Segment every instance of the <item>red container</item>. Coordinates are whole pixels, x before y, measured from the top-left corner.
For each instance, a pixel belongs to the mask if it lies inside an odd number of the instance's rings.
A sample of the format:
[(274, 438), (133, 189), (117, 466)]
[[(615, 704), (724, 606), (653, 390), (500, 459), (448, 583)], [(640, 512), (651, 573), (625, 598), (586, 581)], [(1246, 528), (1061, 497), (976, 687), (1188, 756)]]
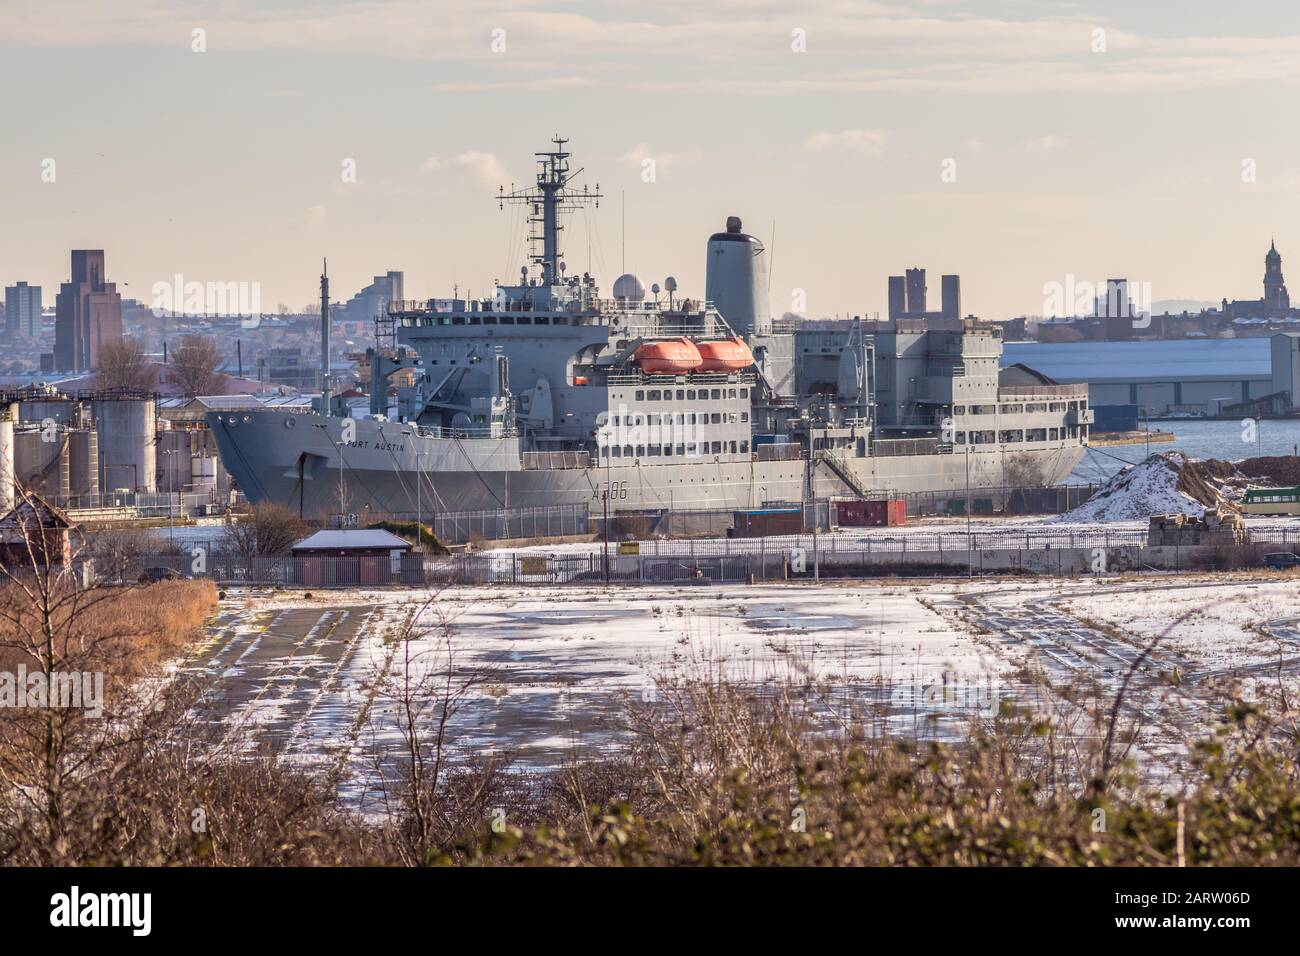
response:
[(904, 526), (906, 521), (906, 501), (903, 499), (893, 499), (889, 501), (888, 514), (888, 525), (892, 527), (899, 526)]
[(865, 503), (860, 501), (842, 501), (836, 503), (836, 521), (838, 525), (846, 527), (859, 527), (867, 524)]
[(865, 525), (875, 527), (888, 526), (889, 514), (889, 505), (887, 500), (871, 500), (864, 502), (865, 512)]

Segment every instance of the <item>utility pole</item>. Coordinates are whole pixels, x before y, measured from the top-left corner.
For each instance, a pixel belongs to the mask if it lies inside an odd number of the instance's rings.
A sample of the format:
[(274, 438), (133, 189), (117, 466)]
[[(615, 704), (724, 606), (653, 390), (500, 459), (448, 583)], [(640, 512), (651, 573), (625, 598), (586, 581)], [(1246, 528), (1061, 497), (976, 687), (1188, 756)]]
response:
[(967, 520), (968, 560), (968, 577), (973, 577), (973, 550), (972, 507), (970, 485), (970, 460), (971, 448), (970, 443), (971, 433), (968, 432), (967, 439), (965, 461), (965, 508)]
[(343, 448), (345, 444), (342, 440), (335, 442), (338, 449), (339, 461), (339, 466), (338, 470), (339, 478), (339, 496), (340, 518), (340, 528), (346, 528), (344, 473)]
[(603, 511), (603, 537), (604, 541), (603, 560), (604, 579), (607, 587), (610, 583), (609, 527), (609, 488), (608, 483), (602, 495)]

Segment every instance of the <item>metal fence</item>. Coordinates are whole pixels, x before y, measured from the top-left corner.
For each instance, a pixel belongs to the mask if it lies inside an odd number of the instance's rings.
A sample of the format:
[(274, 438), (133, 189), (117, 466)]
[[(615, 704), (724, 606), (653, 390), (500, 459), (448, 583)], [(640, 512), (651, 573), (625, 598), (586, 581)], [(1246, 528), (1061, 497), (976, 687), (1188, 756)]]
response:
[[(465, 584), (557, 585), (570, 583), (673, 584), (788, 580), (819, 576), (869, 576), (898, 573), (952, 574), (965, 565), (995, 570), (1021, 569), (1038, 573), (1079, 573), (1098, 548), (1113, 556), (1126, 551), (1133, 557), (1126, 565), (1139, 569), (1148, 538), (1144, 530), (1029, 532), (954, 533), (895, 535), (802, 535), (750, 539), (626, 542), (579, 552), (499, 551), (445, 556), (413, 553), (375, 556), (315, 556), (249, 557), (200, 551), (138, 557), (117, 576), (128, 580), (167, 567), (185, 576), (210, 578), (222, 584), (279, 585), (309, 588)], [(1252, 545), (1261, 548), (1300, 549), (1300, 525), (1252, 528)], [(1163, 549), (1174, 556), (1162, 565), (1171, 570), (1197, 567), (1197, 548)]]
[(439, 541), (458, 544), (476, 540), (494, 540), (525, 539), (582, 535), (590, 533), (587, 504), (505, 509), (494, 511), (447, 512), (434, 515), (432, 522), (434, 532)]
[(75, 516), (80, 512), (129, 510), (141, 517), (183, 517), (198, 514), (216, 513), (224, 510), (230, 499), (213, 490), (199, 492), (138, 492), (108, 493), (66, 496), (54, 496), (49, 499), (56, 507)]

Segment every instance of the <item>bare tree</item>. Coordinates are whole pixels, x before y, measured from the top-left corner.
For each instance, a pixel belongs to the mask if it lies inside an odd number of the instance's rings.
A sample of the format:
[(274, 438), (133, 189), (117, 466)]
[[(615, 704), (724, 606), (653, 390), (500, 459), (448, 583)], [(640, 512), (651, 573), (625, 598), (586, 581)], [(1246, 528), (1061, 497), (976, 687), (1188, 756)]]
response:
[(219, 350), (211, 338), (196, 334), (186, 334), (171, 351), (170, 366), (177, 385), (185, 397), (226, 394), (228, 386), (228, 378), (218, 370), (222, 360)]
[(231, 550), (245, 558), (257, 556), (273, 556), (287, 554), (295, 543), (312, 530), (312, 526), (303, 521), (293, 510), (273, 502), (260, 502), (252, 507), (250, 514), (242, 520), (228, 523), (225, 530), (225, 540)]
[(474, 689), (490, 681), (496, 671), (491, 665), (466, 668), (458, 664), (455, 652), (453, 622), (437, 602), (441, 592), (435, 592), (413, 607), (390, 640), (391, 656), (378, 668), (373, 681), (377, 696), (386, 702), (403, 743), (394, 768), (385, 765), (382, 753), (376, 756), (380, 794), (391, 821), (386, 828), (393, 849), (405, 865), (426, 865), (445, 857), (452, 845), (480, 831), (491, 814), (493, 800), (504, 790), (505, 758), (491, 758), (469, 767), (450, 766), (451, 723), (473, 697)]
[(99, 350), (99, 363), (98, 384), (100, 388), (112, 390), (148, 391), (153, 389), (155, 382), (155, 372), (147, 357), (142, 343), (134, 339), (123, 339), (104, 344)]

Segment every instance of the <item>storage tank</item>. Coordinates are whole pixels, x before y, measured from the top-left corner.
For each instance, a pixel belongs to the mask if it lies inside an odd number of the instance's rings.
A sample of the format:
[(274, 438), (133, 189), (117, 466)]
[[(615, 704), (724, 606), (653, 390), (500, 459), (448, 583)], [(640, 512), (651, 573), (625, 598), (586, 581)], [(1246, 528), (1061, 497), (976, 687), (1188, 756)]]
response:
[(26, 423), (41, 423), (49, 419), (61, 425), (70, 426), (77, 424), (78, 405), (74, 401), (54, 399), (24, 399), (19, 404), (19, 421)]
[(194, 493), (208, 493), (215, 490), (217, 477), (217, 458), (196, 455), (191, 460), (192, 485)]
[(99, 438), (100, 486), (107, 491), (119, 488), (127, 488), (133, 491), (154, 492), (157, 488), (156, 408), (152, 399), (96, 399), (93, 410), (96, 428)]
[(75, 496), (91, 496), (100, 494), (100, 485), (99, 481), (100, 469), (98, 446), (98, 434), (92, 429), (80, 429), (69, 433), (70, 459), (70, 493)]
[(13, 508), (15, 503), (14, 482), (14, 423), (6, 418), (0, 421), (0, 516)]
[(732, 216), (727, 218), (726, 231), (714, 234), (709, 238), (706, 273), (706, 297), (739, 335), (745, 337), (770, 334), (771, 324), (768, 303), (768, 266), (764, 246), (758, 239), (742, 232), (740, 217)]
[(646, 375), (669, 375), (684, 374), (701, 366), (701, 353), (690, 340), (682, 338), (668, 341), (648, 342), (638, 346), (634, 353), (633, 360)]
[(193, 453), (191, 432), (185, 429), (172, 429), (159, 432), (157, 451), (158, 477), (157, 486), (159, 491), (168, 493), (185, 491), (192, 480), (191, 467), (191, 457)]
[(46, 497), (67, 497), (70, 493), (70, 457), (67, 433), (44, 429), (33, 429), (14, 432), (14, 474), (19, 481)]

